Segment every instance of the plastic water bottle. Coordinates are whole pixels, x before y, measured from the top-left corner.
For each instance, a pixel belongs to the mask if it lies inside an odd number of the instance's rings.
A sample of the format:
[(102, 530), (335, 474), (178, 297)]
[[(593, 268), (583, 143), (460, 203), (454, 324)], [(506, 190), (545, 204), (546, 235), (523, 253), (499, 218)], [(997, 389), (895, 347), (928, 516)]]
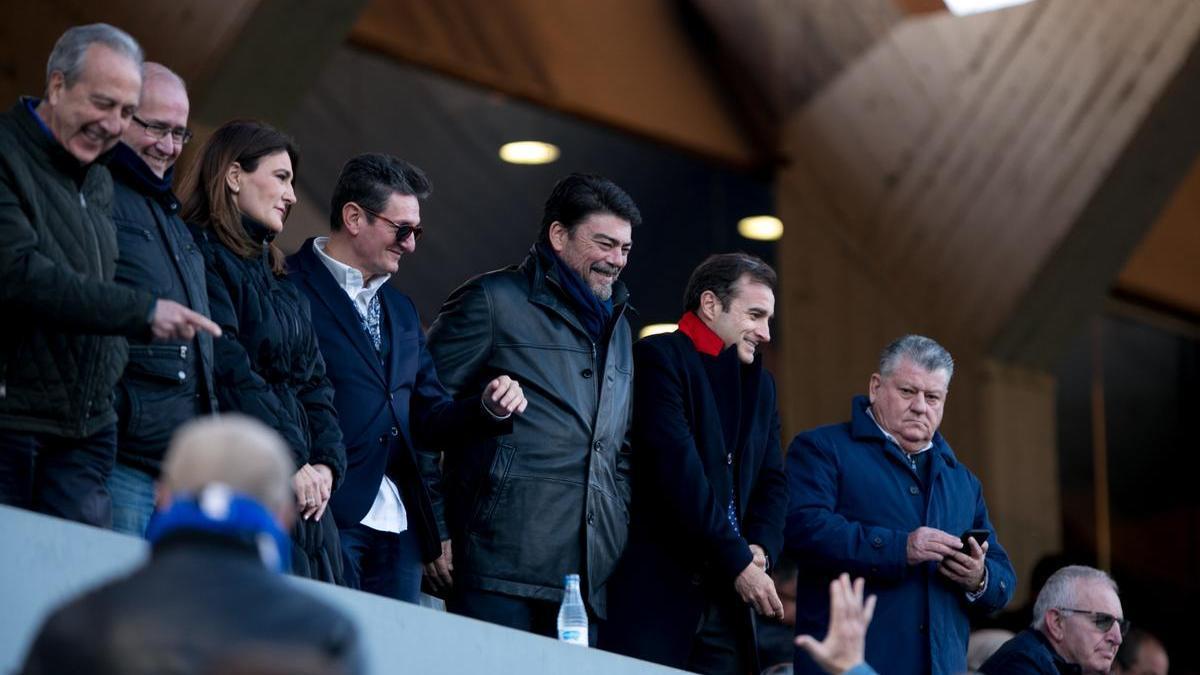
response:
[(567, 574), (565, 578), (565, 586), (563, 599), (557, 619), (558, 636), (560, 641), (585, 647), (589, 646), (589, 634), (587, 613), (582, 600), (580, 589), (580, 579), (578, 574)]

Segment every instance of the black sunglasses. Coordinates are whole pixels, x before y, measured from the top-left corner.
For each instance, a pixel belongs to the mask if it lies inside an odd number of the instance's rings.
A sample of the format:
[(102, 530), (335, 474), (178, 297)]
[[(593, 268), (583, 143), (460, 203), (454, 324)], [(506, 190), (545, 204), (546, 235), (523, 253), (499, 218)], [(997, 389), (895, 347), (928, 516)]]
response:
[(1061, 612), (1078, 614), (1088, 616), (1095, 626), (1102, 632), (1106, 632), (1110, 630), (1114, 623), (1118, 624), (1122, 637), (1126, 634), (1130, 627), (1130, 623), (1128, 619), (1119, 618), (1107, 613), (1067, 608), (1056, 608)]
[(421, 236), (424, 229), (419, 225), (402, 225), (378, 213), (359, 204), (357, 204), (363, 211), (387, 223), (393, 230), (396, 243), (399, 244), (406, 240), (410, 233), (418, 240)]

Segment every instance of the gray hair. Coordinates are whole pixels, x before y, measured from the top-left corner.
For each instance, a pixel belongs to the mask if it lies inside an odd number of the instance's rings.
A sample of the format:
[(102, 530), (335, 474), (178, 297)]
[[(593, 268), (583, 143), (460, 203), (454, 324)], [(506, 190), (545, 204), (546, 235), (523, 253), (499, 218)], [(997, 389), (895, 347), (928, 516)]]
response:
[(166, 66), (160, 63), (149, 61), (143, 62), (143, 89), (146, 85), (146, 83), (155, 78), (162, 78), (174, 83), (181, 89), (186, 92), (187, 88), (186, 83), (183, 78)]
[(82, 71), (84, 55), (92, 44), (101, 44), (129, 58), (136, 63), (140, 72), (144, 59), (143, 52), (137, 41), (127, 33), (105, 22), (71, 27), (58, 39), (48, 58), (46, 74), (48, 87), (53, 72), (62, 72), (67, 87), (72, 86)]
[(1080, 565), (1071, 565), (1060, 569), (1049, 577), (1036, 598), (1033, 611), (1033, 629), (1044, 630), (1046, 612), (1055, 608), (1073, 608), (1077, 601), (1078, 584), (1085, 582), (1094, 582), (1107, 584), (1114, 593), (1118, 593), (1117, 583), (1105, 572), (1092, 567)]
[(921, 335), (909, 334), (895, 340), (882, 350), (879, 360), (879, 373), (885, 376), (890, 375), (898, 365), (901, 359), (906, 358), (927, 371), (945, 370), (947, 374), (947, 383), (952, 378), (954, 370), (954, 362), (949, 352), (933, 339)]
[(209, 484), (222, 483), (236, 491), (257, 500), (270, 509), (277, 509), (291, 503), (291, 476), (295, 468), (285, 441), (277, 432), (256, 419), (235, 412), (194, 420), (182, 426), (173, 436), (163, 463), (162, 480), (172, 492), (196, 494)]

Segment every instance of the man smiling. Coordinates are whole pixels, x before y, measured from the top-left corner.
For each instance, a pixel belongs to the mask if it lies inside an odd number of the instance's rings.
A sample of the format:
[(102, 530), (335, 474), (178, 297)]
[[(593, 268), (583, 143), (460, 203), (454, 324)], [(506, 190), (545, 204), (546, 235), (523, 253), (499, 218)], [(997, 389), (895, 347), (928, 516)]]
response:
[(430, 331), (429, 342), (441, 380), (456, 398), (477, 397), (484, 384), (501, 372), (520, 380), (529, 402), (525, 414), (513, 420), (512, 432), (478, 446), (445, 453), (445, 522), (453, 542), (454, 589), (447, 606), (451, 611), (524, 630), (554, 636), (565, 574), (580, 573), (585, 602), (593, 619), (605, 616), (605, 585), (626, 540), (629, 457), (625, 439), (630, 419), (632, 382), (631, 331), (624, 315), (628, 293), (617, 278), (626, 263), (632, 244), (632, 229), (642, 218), (633, 200), (610, 179), (575, 173), (558, 182), (545, 205), (539, 239), (522, 265), (477, 276), (451, 294)]
[[(119, 249), (116, 282), (159, 295), (205, 315), (209, 312), (203, 259), (179, 213), (180, 204), (173, 192), (173, 166), (192, 134), (188, 129), (189, 101), (183, 80), (163, 65), (147, 62), (143, 69), (141, 105), (106, 162), (114, 180), (113, 213)], [(213, 341), (209, 334), (198, 333), (194, 338), (155, 343), (147, 336), (129, 338), (129, 362), (115, 393), (119, 420), (117, 461), (108, 483), (113, 503), (113, 529), (142, 537), (154, 508), (154, 487), (168, 443), (175, 430), (189, 419), (218, 410), (212, 375)]]
[[(1014, 572), (990, 522), (979, 481), (956, 457), (938, 431), (955, 365), (949, 353), (933, 339), (909, 334), (888, 345), (880, 355), (879, 368), (869, 379), (869, 396), (854, 398), (850, 422), (802, 432), (790, 444), (786, 463), (790, 500), (785, 532), (786, 548), (799, 563), (796, 634), (823, 634), (828, 617), (827, 584), (841, 572), (866, 578), (867, 591), (878, 596), (876, 620), (889, 629), (873, 631), (867, 638), (867, 662), (886, 665), (887, 673), (945, 675), (965, 671), (969, 612), (992, 612), (1006, 606), (1014, 590)], [(794, 663), (797, 674), (822, 672), (807, 654), (798, 652)], [(969, 530), (987, 530), (988, 541), (959, 538)]]
[(113, 283), (118, 244), (109, 213), (113, 191), (110, 173), (94, 160), (116, 144), (138, 108), (142, 85), (142, 51), (132, 37), (106, 23), (71, 28), (60, 37), (48, 59), (45, 98), (24, 98), (0, 118), (0, 305), (8, 322), (0, 341), (0, 502), (101, 526), (111, 524), (111, 505), (106, 483), (114, 462), (117, 420), (111, 394), (126, 362), (126, 336), (190, 341), (198, 330), (219, 334), (219, 328), (203, 316), (170, 299)]
[(769, 321), (774, 313), (775, 270), (757, 257), (738, 253), (711, 256), (693, 271), (685, 292), (684, 313), (677, 332), (646, 337), (634, 346), (635, 380), (632, 447), (636, 460), (629, 546), (611, 582), (610, 621), (600, 637), (602, 648), (699, 673), (743, 673), (750, 669), (755, 651), (748, 604), (761, 615), (780, 618), (784, 610), (767, 570), (768, 561), (779, 558), (787, 496), (781, 461), (774, 378), (763, 367), (759, 347), (770, 340)]

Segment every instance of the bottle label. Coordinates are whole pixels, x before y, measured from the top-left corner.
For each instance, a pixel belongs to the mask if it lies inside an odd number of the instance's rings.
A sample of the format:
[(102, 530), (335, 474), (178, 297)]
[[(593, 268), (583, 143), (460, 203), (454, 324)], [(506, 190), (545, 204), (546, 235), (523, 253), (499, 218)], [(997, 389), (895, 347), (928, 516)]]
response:
[(559, 631), (559, 640), (567, 643), (588, 647), (588, 637), (586, 632), (578, 629), (564, 628)]

